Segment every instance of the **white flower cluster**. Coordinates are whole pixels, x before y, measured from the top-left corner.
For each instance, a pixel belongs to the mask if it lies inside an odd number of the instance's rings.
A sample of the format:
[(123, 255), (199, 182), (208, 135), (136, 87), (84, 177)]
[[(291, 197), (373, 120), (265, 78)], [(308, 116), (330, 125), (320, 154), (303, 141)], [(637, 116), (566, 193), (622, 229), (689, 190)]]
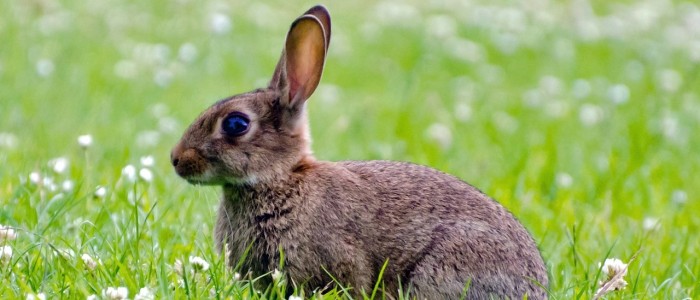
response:
[(0, 224), (0, 242), (4, 242), (14, 240), (17, 238), (17, 234), (14, 228)]
[(13, 251), (11, 247), (9, 246), (0, 246), (0, 262), (6, 263), (9, 262), (12, 257), (13, 253)]
[(140, 162), (142, 166), (138, 171), (137, 175), (137, 169), (134, 165), (130, 164), (126, 165), (122, 170), (122, 177), (130, 182), (135, 182), (139, 178), (146, 182), (151, 182), (154, 177), (153, 173), (150, 168), (154, 165), (155, 161), (153, 156), (149, 155), (140, 158)]
[(144, 287), (139, 290), (139, 293), (134, 296), (134, 300), (154, 300), (155, 298), (155, 296), (152, 290), (146, 287)]
[(87, 134), (86, 134), (78, 137), (78, 143), (81, 147), (85, 149), (89, 148), (92, 144), (93, 143), (93, 139), (91, 135)]
[(209, 268), (209, 263), (202, 258), (197, 256), (189, 256), (189, 261), (191, 265), (196, 272), (203, 272), (208, 270)]
[(45, 294), (43, 293), (38, 293), (36, 294), (30, 293), (29, 292), (26, 296), (26, 300), (45, 300), (47, 299)]
[(605, 279), (599, 282), (600, 287), (596, 293), (593, 299), (597, 299), (610, 292), (624, 289), (627, 285), (627, 282), (623, 279), (627, 272), (628, 265), (623, 262), (619, 259), (615, 258), (609, 258), (611, 259), (606, 259), (602, 265), (599, 262), (599, 267)]
[(127, 299), (128, 297), (128, 289), (125, 287), (108, 287), (108, 288), (102, 291), (102, 296), (107, 299), (112, 300), (118, 300)]
[(94, 270), (97, 266), (99, 261), (95, 261), (89, 254), (85, 253), (83, 255), (82, 253), (81, 260), (82, 260), (84, 264), (86, 269), (90, 271)]

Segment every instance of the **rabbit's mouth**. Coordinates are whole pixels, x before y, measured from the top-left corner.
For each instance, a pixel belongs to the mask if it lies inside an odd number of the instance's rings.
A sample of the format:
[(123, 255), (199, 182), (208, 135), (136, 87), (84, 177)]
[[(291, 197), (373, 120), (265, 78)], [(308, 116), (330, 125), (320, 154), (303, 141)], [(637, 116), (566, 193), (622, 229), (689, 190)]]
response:
[(203, 173), (195, 175), (184, 176), (178, 173), (178, 174), (189, 183), (195, 185), (222, 185), (228, 182), (214, 175), (211, 171), (208, 170)]

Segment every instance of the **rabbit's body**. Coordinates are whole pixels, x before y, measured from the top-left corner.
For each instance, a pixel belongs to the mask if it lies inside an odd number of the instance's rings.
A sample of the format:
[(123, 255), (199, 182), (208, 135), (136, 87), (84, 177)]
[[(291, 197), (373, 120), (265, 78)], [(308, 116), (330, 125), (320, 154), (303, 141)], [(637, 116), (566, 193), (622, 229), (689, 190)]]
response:
[(395, 296), (400, 285), (422, 299), (455, 299), (469, 286), (467, 298), (479, 299), (496, 297), (544, 299), (548, 281), (545, 266), (534, 242), (522, 225), (504, 208), (473, 187), (454, 177), (429, 168), (408, 163), (380, 161), (351, 161), (335, 163), (316, 161), (311, 154), (305, 104), (320, 80), (330, 39), (330, 15), (321, 5), (309, 10), (292, 24), (282, 55), (269, 86), (219, 101), (203, 113), (191, 124), (171, 154), (176, 173), (191, 183), (223, 186), (224, 194), (215, 231), (220, 249), (228, 249), (232, 266), (244, 257), (243, 271), (249, 271), (258, 276), (274, 270), (284, 254), (284, 270), (295, 284), (302, 284), (308, 289), (321, 289), (333, 284), (330, 274), (342, 284), (352, 286), (355, 296), (374, 287), (384, 263), (388, 262), (383, 278), (385, 292)]
[(263, 274), (279, 266), (280, 248), (285, 256), (285, 269), (293, 281), (313, 287), (322, 287), (332, 282), (322, 266), (339, 281), (367, 291), (372, 288), (385, 261), (389, 261), (383, 277), (387, 292), (396, 293), (400, 281), (405, 289), (412, 284), (413, 294), (422, 299), (457, 298), (468, 283), (470, 297), (481, 298), (490, 294), (518, 298), (527, 293), (533, 299), (545, 298), (544, 290), (537, 286), (537, 282), (547, 284), (547, 274), (534, 242), (523, 227), (503, 207), (474, 188), (454, 177), (429, 168), (408, 163), (384, 161), (353, 161), (334, 163), (305, 160), (286, 179), (276, 178), (273, 182), (226, 186), (217, 224), (216, 234), (218, 243), (229, 241), (230, 259), (234, 261), (242, 257), (247, 246), (254, 240), (245, 264), (254, 274)]

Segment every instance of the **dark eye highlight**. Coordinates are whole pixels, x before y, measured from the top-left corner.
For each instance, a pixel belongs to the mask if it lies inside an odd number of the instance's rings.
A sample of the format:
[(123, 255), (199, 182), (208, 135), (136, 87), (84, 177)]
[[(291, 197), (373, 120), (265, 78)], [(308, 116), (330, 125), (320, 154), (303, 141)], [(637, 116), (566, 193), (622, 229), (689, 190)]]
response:
[(246, 115), (238, 112), (234, 112), (225, 117), (222, 122), (222, 129), (225, 134), (233, 137), (237, 137), (242, 135), (248, 132), (250, 125), (250, 121)]

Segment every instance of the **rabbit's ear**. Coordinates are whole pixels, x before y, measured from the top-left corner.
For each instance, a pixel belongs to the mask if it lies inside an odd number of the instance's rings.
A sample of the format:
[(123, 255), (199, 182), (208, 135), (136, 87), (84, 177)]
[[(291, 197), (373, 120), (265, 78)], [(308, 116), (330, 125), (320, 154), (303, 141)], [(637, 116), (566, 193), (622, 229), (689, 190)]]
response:
[(289, 104), (303, 103), (303, 101), (309, 98), (316, 88), (320, 80), (325, 61), (327, 45), (326, 33), (321, 21), (315, 15), (303, 15), (293, 22), (287, 36), (285, 48), (281, 58), (275, 70), (270, 86), (286, 93), (285, 97)]
[(321, 24), (324, 30), (325, 42), (325, 49), (327, 53), (330, 42), (331, 36), (331, 22), (330, 15), (327, 9), (322, 5), (316, 5), (303, 14), (306, 15), (311, 15), (317, 18)]

